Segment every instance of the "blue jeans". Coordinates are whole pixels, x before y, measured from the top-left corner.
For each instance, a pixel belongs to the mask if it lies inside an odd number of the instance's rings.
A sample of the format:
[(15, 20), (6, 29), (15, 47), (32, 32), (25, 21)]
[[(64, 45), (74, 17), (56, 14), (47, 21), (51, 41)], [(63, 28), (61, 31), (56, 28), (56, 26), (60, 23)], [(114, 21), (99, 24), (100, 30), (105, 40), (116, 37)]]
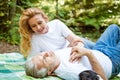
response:
[(93, 48), (93, 49), (98, 50), (102, 52), (110, 58), (112, 62), (112, 76), (113, 76), (117, 75), (120, 71), (120, 27), (114, 24), (113, 24), (109, 26), (101, 36), (98, 40)]
[(92, 49), (94, 47), (95, 43), (87, 39), (80, 37), (80, 39), (82, 39), (84, 43), (84, 47), (90, 49)]

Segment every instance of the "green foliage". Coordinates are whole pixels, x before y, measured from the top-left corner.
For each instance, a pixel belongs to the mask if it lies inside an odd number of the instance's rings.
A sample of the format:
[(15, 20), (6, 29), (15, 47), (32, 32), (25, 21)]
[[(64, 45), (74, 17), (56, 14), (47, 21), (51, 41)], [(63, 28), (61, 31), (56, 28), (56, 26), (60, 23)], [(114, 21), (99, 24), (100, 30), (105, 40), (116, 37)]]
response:
[(4, 16), (5, 14), (2, 12), (0, 12), (0, 16)]
[(116, 76), (110, 79), (111, 80), (120, 80), (120, 77), (118, 76)]
[[(96, 4), (96, 2), (91, 0), (92, 1), (88, 3), (90, 4), (88, 4), (84, 2), (84, 4), (81, 3), (83, 3), (81, 0), (81, 2), (77, 0), (75, 1), (73, 1), (65, 0), (65, 3), (62, 5), (61, 6), (59, 9), (60, 12), (59, 13), (60, 19), (64, 21), (69, 27), (78, 27), (79, 30), (81, 27), (84, 28), (84, 26), (90, 27), (88, 26), (92, 26), (94, 27), (90, 29), (94, 29), (94, 28), (98, 31), (99, 31), (101, 27), (105, 27), (105, 28), (109, 25), (114, 23), (120, 25), (119, 19), (120, 17), (119, 13), (120, 11), (120, 2), (112, 1), (108, 1), (110, 0), (104, 2), (103, 0), (99, 1), (98, 0)], [(66, 12), (63, 13), (61, 10), (61, 9)], [(62, 13), (62, 17), (61, 15)], [(65, 7), (62, 7), (63, 6)]]
[(37, 7), (37, 4), (35, 4), (39, 2), (39, 0), (17, 0), (17, 5), (15, 5), (20, 7), (18, 8), (22, 8), (25, 9), (29, 7)]
[(9, 37), (8, 42), (13, 44), (17, 44), (18, 45), (20, 41), (20, 34), (18, 32), (18, 27), (15, 27), (10, 30), (9, 31), (10, 36)]
[[(15, 16), (16, 16), (13, 21), (15, 21), (11, 23), (10, 21), (6, 21), (8, 22), (4, 24), (7, 26), (7, 25), (11, 25), (13, 23), (12, 27), (11, 28), (8, 32), (5, 32), (0, 35), (0, 40), (6, 41), (12, 44), (16, 44), (19, 45), (20, 41), (20, 35), (18, 31), (18, 23), (20, 14), (16, 14)], [(9, 27), (10, 26), (8, 26), (8, 27)]]
[(0, 7), (1, 5), (0, 12), (0, 16), (1, 20), (0, 27), (0, 40), (5, 41), (6, 41), (12, 44), (16, 44), (18, 45), (20, 41), (20, 36), (18, 30), (18, 26), (20, 25), (18, 25), (20, 14), (19, 12), (21, 12), (21, 10), (28, 7), (32, 7), (36, 5), (32, 3), (35, 3), (40, 0), (16, 0), (18, 1), (14, 0), (6, 0), (4, 1), (1, 2), (0, 0)]
[(18, 24), (20, 16), (20, 15), (18, 12), (15, 16), (16, 16), (13, 20), (14, 22), (11, 28), (8, 32), (10, 36), (8, 37), (10, 37), (10, 41), (9, 42), (13, 44), (19, 44), (20, 40), (20, 35), (18, 31), (19, 22)]
[(85, 25), (89, 25), (94, 26), (98, 31), (100, 28), (100, 26), (97, 20), (95, 19), (97, 18), (90, 18), (86, 16), (84, 17), (79, 17), (79, 20), (85, 24)]
[[(108, 1), (100, 0), (16, 0), (3, 0), (5, 1), (0, 1), (0, 7), (1, 5), (0, 12), (0, 16), (1, 20), (0, 27), (0, 40), (5, 40), (13, 44), (19, 44), (20, 38), (18, 30), (19, 25), (18, 24), (19, 19), (22, 9), (25, 9), (29, 7), (38, 7), (42, 9), (49, 17), (50, 20), (58, 18), (64, 22), (68, 27), (78, 35), (80, 35), (89, 38), (98, 38), (102, 31), (109, 25), (113, 23), (120, 25), (120, 20), (119, 22), (120, 14), (120, 2), (116, 0), (106, 0)], [(14, 12), (12, 12), (13, 10), (14, 7), (16, 11)], [(94, 32), (95, 34), (92, 33)]]
[(7, 35), (7, 33), (3, 33), (1, 34), (0, 35), (0, 41), (3, 40), (5, 40)]

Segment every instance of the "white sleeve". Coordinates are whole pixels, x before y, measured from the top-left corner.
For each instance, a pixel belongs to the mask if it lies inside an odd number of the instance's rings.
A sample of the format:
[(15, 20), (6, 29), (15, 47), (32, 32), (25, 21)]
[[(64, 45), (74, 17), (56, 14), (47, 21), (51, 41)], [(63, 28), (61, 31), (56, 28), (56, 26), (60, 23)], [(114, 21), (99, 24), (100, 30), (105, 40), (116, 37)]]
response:
[(42, 52), (41, 49), (38, 44), (38, 41), (34, 40), (32, 41), (31, 42), (31, 49), (28, 56), (29, 57), (33, 56), (41, 52)]
[(59, 20), (57, 20), (57, 25), (59, 29), (60, 29), (63, 36), (66, 37), (73, 32), (64, 24), (64, 23)]

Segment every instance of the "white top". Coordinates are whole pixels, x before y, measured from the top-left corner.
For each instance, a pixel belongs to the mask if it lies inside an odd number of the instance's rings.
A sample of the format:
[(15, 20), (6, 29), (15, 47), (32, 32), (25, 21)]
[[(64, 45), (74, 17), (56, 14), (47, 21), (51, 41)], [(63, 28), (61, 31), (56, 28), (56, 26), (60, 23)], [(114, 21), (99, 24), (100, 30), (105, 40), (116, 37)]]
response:
[[(79, 73), (81, 73), (83, 71), (88, 70), (92, 70), (90, 63), (87, 57), (86, 56), (82, 57), (81, 61), (80, 63), (76, 62), (77, 63), (71, 63), (68, 61), (70, 56), (71, 48), (68, 48), (64, 49), (55, 51), (55, 54), (59, 56), (60, 56), (60, 58), (61, 62), (59, 67), (55, 70), (55, 74), (60, 77), (66, 80), (79, 80), (79, 75), (78, 77)], [(102, 53), (98, 51), (94, 50), (91, 50), (96, 58), (97, 58), (99, 62), (102, 66), (104, 70), (107, 77), (108, 78), (110, 78), (112, 70), (112, 64), (110, 59)]]
[(65, 38), (66, 37), (70, 34), (73, 32), (64, 24), (64, 23), (59, 20), (56, 19), (56, 20), (51, 21), (47, 23), (47, 24), (49, 28), (48, 33), (44, 34), (40, 34), (36, 33), (32, 36), (31, 45), (32, 45), (30, 53), (28, 57), (32, 56), (44, 51), (47, 51), (61, 49), (67, 47), (69, 43)]

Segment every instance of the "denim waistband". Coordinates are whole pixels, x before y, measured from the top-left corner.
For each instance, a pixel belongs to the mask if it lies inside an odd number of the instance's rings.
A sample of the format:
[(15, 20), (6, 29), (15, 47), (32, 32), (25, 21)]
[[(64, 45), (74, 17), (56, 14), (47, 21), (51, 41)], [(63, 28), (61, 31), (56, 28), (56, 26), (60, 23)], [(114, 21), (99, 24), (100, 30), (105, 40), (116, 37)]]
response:
[(112, 76), (115, 76), (119, 74), (120, 70), (120, 65), (115, 63), (112, 61)]

